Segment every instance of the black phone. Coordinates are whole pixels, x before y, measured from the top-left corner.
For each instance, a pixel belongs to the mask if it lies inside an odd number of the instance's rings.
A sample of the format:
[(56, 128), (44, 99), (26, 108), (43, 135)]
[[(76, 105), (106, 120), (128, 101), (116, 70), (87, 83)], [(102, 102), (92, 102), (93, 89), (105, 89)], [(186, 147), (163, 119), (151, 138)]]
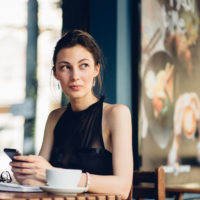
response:
[(12, 161), (14, 161), (21, 162), (19, 160), (15, 160), (13, 157), (18, 155), (22, 155), (17, 149), (9, 148), (4, 148), (4, 152), (9, 156)]

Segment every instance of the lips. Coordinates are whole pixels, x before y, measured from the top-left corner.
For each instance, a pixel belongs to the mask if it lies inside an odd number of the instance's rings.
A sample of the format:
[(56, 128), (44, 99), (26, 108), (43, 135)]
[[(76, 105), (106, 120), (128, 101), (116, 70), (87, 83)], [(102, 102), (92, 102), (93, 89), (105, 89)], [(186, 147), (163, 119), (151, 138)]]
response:
[(71, 85), (70, 88), (71, 89), (76, 91), (81, 89), (83, 87), (80, 85)]

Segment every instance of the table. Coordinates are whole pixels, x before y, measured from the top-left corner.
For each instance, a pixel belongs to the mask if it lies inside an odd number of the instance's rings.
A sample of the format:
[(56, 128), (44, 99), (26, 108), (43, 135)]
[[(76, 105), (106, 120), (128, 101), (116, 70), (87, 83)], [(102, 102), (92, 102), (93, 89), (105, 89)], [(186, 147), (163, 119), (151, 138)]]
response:
[(196, 193), (200, 194), (200, 183), (187, 183), (189, 184), (175, 185), (166, 186), (166, 196), (168, 197), (172, 197), (176, 199), (174, 200), (182, 200), (184, 195), (184, 193)]
[(122, 200), (120, 196), (110, 194), (106, 194), (88, 193), (83, 193), (79, 194), (76, 196), (62, 196), (46, 193), (38, 193), (12, 192), (1, 192), (0, 190), (0, 200), (39, 200)]

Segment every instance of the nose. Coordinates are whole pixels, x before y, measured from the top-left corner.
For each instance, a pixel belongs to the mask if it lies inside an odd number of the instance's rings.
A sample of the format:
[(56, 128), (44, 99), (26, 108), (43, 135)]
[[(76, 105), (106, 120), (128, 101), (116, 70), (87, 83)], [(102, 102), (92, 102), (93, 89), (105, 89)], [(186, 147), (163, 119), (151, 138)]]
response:
[(75, 81), (79, 79), (80, 77), (79, 70), (77, 69), (73, 69), (71, 72), (71, 77), (73, 81)]

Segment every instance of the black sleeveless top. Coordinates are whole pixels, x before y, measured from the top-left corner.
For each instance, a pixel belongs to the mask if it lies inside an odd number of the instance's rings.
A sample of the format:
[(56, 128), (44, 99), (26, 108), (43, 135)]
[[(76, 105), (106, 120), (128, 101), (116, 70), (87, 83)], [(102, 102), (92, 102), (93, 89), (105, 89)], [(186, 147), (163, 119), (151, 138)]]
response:
[(88, 172), (93, 174), (104, 175), (113, 175), (112, 162), (112, 154), (105, 149), (103, 141), (102, 132), (102, 118), (103, 102), (104, 98), (102, 96), (101, 99), (97, 102), (88, 107), (86, 110), (75, 112), (72, 109), (70, 103), (68, 104), (67, 109), (60, 118), (57, 123), (54, 130), (54, 142), (50, 158), (50, 162), (53, 166), (63, 168), (80, 169), (84, 172)]

